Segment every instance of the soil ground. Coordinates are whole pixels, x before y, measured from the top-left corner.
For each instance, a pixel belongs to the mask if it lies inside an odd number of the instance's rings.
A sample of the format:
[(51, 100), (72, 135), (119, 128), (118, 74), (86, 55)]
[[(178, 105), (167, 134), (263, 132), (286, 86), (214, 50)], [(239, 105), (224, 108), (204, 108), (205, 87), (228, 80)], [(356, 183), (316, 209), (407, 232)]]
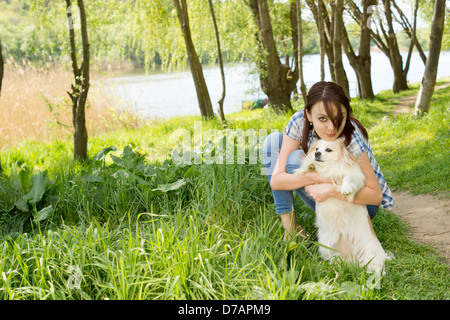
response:
[[(392, 212), (397, 215), (410, 226), (411, 236), (419, 242), (435, 247), (439, 252), (442, 258), (446, 263), (450, 264), (450, 222), (449, 218), (450, 206), (450, 199), (448, 196), (448, 192), (440, 195), (427, 195), (429, 194), (414, 195), (404, 192), (394, 192), (393, 194), (395, 205)], [(416, 99), (416, 95), (395, 99), (399, 103), (393, 112), (394, 116), (399, 114), (414, 111), (409, 107), (414, 104)], [(435, 91), (450, 85), (450, 83), (440, 86), (436, 86)]]

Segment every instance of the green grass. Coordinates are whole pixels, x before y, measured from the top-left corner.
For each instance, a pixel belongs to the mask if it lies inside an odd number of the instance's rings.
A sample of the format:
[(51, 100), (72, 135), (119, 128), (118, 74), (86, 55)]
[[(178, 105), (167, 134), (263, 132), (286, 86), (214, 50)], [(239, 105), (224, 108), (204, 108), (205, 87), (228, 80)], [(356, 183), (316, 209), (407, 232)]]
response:
[(411, 114), (400, 115), (396, 118), (381, 122), (371, 130), (371, 142), (374, 147), (374, 152), (378, 154), (377, 159), (385, 172), (392, 189), (409, 190), (414, 193), (447, 193), (450, 188), (450, 171), (449, 167), (450, 159), (450, 88), (448, 87), (435, 92), (433, 96), (433, 104), (429, 113), (421, 117), (415, 117)]
[[(439, 260), (436, 250), (409, 240), (405, 224), (388, 211), (382, 209), (373, 221), (374, 228), (385, 249), (396, 257), (387, 263), (387, 273), (378, 284), (362, 267), (324, 262), (318, 256), (316, 245), (307, 240), (298, 243), (282, 241), (283, 231), (266, 178), (261, 173), (262, 164), (251, 163), (252, 147), (247, 143), (244, 156), (245, 164), (237, 164), (237, 153), (232, 164), (207, 164), (207, 159), (217, 154), (220, 134), (213, 141), (215, 149), (204, 152), (200, 164), (176, 165), (170, 155), (180, 142), (173, 138), (175, 130), (184, 129), (193, 136), (196, 123), (202, 125), (203, 141), (191, 141), (192, 145), (209, 146), (207, 131), (225, 133), (219, 121), (201, 122), (200, 117), (181, 117), (134, 130), (125, 130), (89, 138), (89, 161), (83, 164), (72, 162), (72, 141), (56, 141), (46, 144), (30, 140), (2, 152), (1, 157), (3, 172), (0, 178), (0, 223), (2, 234), (0, 245), (0, 299), (315, 299), (449, 299), (449, 266)], [(354, 113), (368, 128), (375, 155), (392, 189), (419, 192), (448, 192), (448, 125), (449, 89), (444, 89), (435, 93), (431, 111), (418, 119), (410, 116), (388, 117), (395, 103), (388, 100), (398, 96), (383, 91), (373, 102), (353, 101)], [(289, 119), (289, 115), (278, 116), (269, 110), (255, 110), (228, 115), (229, 129), (241, 133), (253, 129), (258, 133), (282, 130)], [(297, 218), (309, 233), (315, 233), (313, 213), (296, 197)], [(418, 91), (415, 86), (408, 94)]]

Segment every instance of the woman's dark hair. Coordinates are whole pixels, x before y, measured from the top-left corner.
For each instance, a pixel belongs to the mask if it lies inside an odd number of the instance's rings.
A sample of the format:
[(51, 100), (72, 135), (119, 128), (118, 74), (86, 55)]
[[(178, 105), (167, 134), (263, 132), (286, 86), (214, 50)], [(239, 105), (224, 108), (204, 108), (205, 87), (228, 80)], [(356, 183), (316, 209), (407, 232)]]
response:
[[(306, 115), (306, 110), (310, 115), (313, 105), (319, 102), (323, 103), (326, 112), (330, 120), (332, 121), (335, 128), (340, 128), (343, 120), (342, 110), (339, 106), (341, 105), (345, 107), (347, 114), (345, 125), (340, 137), (345, 137), (345, 147), (350, 144), (352, 134), (355, 129), (351, 122), (352, 121), (358, 126), (366, 139), (368, 139), (368, 132), (358, 120), (354, 118), (352, 108), (350, 105), (350, 100), (345, 93), (341, 86), (333, 82), (320, 81), (314, 84), (310, 89), (307, 95), (307, 102), (305, 107), (305, 111), (301, 145), (302, 149), (306, 152), (308, 151), (308, 139), (310, 131), (312, 128)], [(332, 111), (333, 105), (337, 107), (338, 112), (335, 118)]]

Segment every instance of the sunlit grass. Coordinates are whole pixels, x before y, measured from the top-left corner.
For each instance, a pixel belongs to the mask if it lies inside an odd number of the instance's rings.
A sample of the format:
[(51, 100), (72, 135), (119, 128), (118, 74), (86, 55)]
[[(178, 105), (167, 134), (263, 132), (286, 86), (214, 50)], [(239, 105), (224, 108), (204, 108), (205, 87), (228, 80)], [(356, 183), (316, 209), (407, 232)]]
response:
[[(382, 209), (373, 221), (374, 228), (384, 248), (396, 257), (387, 264), (387, 273), (378, 284), (363, 268), (348, 264), (329, 263), (320, 259), (314, 241), (283, 242), (283, 231), (266, 178), (261, 172), (262, 164), (249, 164), (249, 150), (246, 144), (245, 164), (233, 163), (176, 165), (169, 156), (178, 142), (171, 138), (176, 130), (185, 129), (194, 142), (194, 126), (200, 122), (202, 133), (215, 129), (226, 134), (219, 120), (204, 122), (198, 117), (178, 117), (166, 121), (89, 136), (89, 161), (83, 164), (72, 161), (72, 139), (58, 139), (50, 142), (24, 141), (3, 151), (1, 159), (3, 172), (0, 178), (0, 202), (2, 237), (0, 245), (0, 299), (7, 299), (231, 299), (449, 299), (448, 265), (440, 262), (434, 249), (409, 240), (405, 226), (398, 217)], [(383, 104), (395, 96), (388, 92), (371, 102), (353, 100), (356, 116), (368, 127), (372, 147), (391, 188), (419, 192), (448, 191), (448, 88), (435, 93), (431, 112), (419, 118), (405, 115), (394, 118), (387, 116), (393, 106)], [(282, 130), (291, 116), (274, 114), (271, 110), (254, 110), (227, 115), (229, 130)], [(311, 234), (315, 234), (314, 213), (295, 197), (297, 220)], [(28, 202), (26, 212), (21, 201), (32, 188), (38, 173), (47, 170), (48, 175), (35, 190), (36, 203)], [(110, 146), (115, 146), (104, 159), (94, 155)], [(203, 149), (208, 144), (209, 136), (205, 135), (200, 144)], [(51, 205), (52, 209), (50, 216), (42, 216), (42, 212)]]

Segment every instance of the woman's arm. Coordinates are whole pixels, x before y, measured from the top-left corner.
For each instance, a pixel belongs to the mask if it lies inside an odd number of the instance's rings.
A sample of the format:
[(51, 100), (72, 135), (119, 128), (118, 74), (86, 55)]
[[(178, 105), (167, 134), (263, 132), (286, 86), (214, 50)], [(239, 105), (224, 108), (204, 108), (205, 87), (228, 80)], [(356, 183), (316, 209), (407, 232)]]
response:
[(300, 146), (300, 142), (295, 140), (291, 138), (285, 134), (283, 134), (283, 139), (281, 149), (276, 163), (274, 169), (271, 179), (270, 183), (272, 190), (295, 190), (312, 184), (328, 182), (324, 179), (315, 172), (309, 172), (302, 175), (295, 175), (287, 173), (286, 168), (287, 159), (291, 152), (298, 150)]
[[(366, 178), (365, 185), (355, 196), (352, 203), (363, 205), (380, 205), (383, 196), (376, 176), (366, 152), (365, 152), (358, 157), (358, 162)], [(317, 184), (306, 187), (306, 192), (315, 200), (319, 202), (324, 201), (330, 197), (333, 197), (341, 200), (348, 201), (346, 197), (343, 196), (337, 191), (333, 185), (329, 183)]]

